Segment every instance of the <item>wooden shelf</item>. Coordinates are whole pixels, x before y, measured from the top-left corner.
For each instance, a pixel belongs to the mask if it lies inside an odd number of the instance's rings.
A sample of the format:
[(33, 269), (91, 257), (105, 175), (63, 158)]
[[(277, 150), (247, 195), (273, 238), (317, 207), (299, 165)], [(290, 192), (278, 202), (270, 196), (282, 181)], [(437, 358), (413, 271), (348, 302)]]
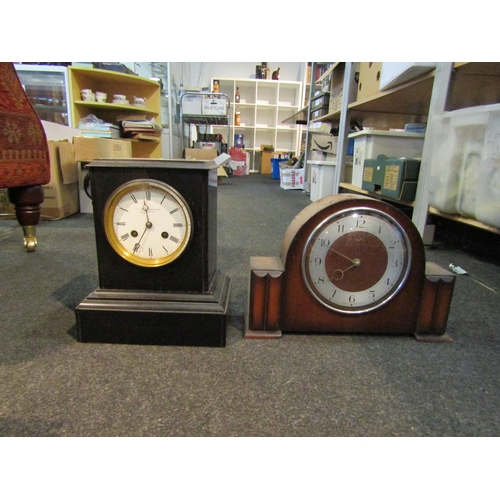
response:
[[(493, 227), (476, 220), (462, 216), (458, 214), (452, 214), (443, 212), (432, 207), (428, 208), (429, 213), (444, 218), (479, 228), (500, 235), (500, 228)], [(347, 191), (354, 192), (378, 199), (406, 206), (410, 207), (414, 207), (414, 202), (407, 202), (383, 196), (379, 193), (370, 192), (348, 183), (341, 182), (339, 187)]]
[[(120, 117), (124, 115), (145, 115), (148, 120), (158, 120), (161, 115), (161, 90), (158, 82), (145, 78), (133, 75), (111, 71), (75, 66), (69, 66), (69, 75), (70, 103), (72, 113), (72, 121), (71, 126), (77, 128), (81, 119), (92, 113), (106, 122), (119, 125)], [(157, 137), (153, 140), (147, 138), (133, 141), (132, 150), (133, 156), (139, 158), (158, 158), (162, 157), (161, 142)], [(93, 92), (101, 91), (107, 93), (107, 103), (85, 101), (81, 100), (81, 90), (89, 87)], [(135, 97), (142, 97), (147, 99), (147, 106), (135, 106), (131, 104), (116, 104), (112, 102), (114, 94), (123, 94), (132, 103)]]
[(493, 226), (488, 225), (474, 219), (469, 218), (462, 216), (458, 214), (451, 214), (442, 212), (432, 207), (429, 207), (429, 213), (436, 215), (440, 217), (452, 220), (472, 226), (500, 235), (500, 229)]
[(92, 102), (79, 100), (74, 101), (74, 105), (80, 105), (84, 106), (88, 108), (94, 108), (97, 110), (117, 110), (136, 113), (141, 114), (148, 114), (157, 115), (157, 111), (153, 109), (141, 106), (127, 105), (111, 103)]

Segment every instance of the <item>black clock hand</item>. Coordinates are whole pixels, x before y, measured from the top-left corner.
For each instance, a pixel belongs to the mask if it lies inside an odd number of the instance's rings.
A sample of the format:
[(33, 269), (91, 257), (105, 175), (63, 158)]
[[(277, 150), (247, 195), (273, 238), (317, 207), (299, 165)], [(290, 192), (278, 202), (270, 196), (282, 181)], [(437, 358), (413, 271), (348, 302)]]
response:
[[(146, 226), (138, 242), (134, 245), (133, 252), (134, 253), (135, 253), (139, 250), (140, 246), (140, 243), (146, 232), (151, 226), (151, 223), (147, 221)], [(149, 227), (148, 225), (149, 223)]]
[(146, 213), (147, 221), (146, 226), (147, 228), (151, 228), (152, 227), (152, 223), (150, 222), (148, 214), (149, 208), (149, 207), (150, 206), (146, 205), (146, 201), (144, 199), (143, 209)]

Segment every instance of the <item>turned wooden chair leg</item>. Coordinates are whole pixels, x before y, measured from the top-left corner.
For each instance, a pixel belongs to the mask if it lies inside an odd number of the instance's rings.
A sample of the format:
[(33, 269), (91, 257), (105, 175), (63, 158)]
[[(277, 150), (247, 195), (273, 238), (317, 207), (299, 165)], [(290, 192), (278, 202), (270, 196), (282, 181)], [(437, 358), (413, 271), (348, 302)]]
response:
[(10, 202), (15, 205), (16, 217), (19, 223), (23, 227), (24, 235), (24, 245), (28, 252), (34, 252), (37, 245), (36, 230), (36, 226), (40, 219), (40, 206), (43, 202), (44, 198), (44, 194), (43, 187), (39, 185), (27, 186), (11, 188), (8, 189)]

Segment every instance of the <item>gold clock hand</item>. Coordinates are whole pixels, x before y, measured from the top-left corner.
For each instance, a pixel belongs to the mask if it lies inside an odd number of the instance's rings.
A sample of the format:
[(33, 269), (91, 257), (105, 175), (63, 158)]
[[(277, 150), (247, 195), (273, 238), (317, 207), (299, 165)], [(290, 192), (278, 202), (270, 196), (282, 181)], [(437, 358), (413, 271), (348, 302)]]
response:
[[(346, 271), (354, 267), (359, 267), (361, 263), (359, 258), (357, 258), (352, 260), (353, 264), (347, 268), (343, 270), (337, 269), (333, 272), (331, 279), (335, 280), (339, 280), (343, 278)], [(338, 277), (336, 277), (336, 273), (341, 273), (340, 274), (340, 276), (337, 274)]]
[[(331, 247), (330, 247), (328, 251), (332, 251), (343, 257), (351, 262), (355, 265), (354, 263), (356, 259), (352, 259), (348, 257)], [(359, 265), (358, 263), (357, 265)]]

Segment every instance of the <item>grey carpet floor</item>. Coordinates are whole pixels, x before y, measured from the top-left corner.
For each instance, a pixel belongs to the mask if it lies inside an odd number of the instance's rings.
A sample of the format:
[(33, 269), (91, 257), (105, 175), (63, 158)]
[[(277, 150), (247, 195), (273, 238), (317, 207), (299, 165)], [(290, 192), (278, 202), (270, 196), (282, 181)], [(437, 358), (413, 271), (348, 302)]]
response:
[(243, 178), (227, 178), (219, 188), (219, 243), (218, 264), (232, 278), (226, 348), (86, 344), (75, 342), (75, 306), (98, 285), (92, 214), (77, 214), (61, 221), (43, 221), (38, 228), (39, 247), (30, 255), (22, 249), (20, 229), (14, 221), (0, 220), (0, 436), (498, 436), (500, 432), (500, 310), (499, 306), (500, 268), (498, 261), (483, 259), (461, 247), (444, 244), (426, 250), (429, 258), (446, 267), (451, 262), (464, 268), (470, 275), (457, 278), (448, 327), (454, 342), (445, 344), (420, 343), (410, 336), (359, 335), (288, 335), (276, 340), (243, 340), (243, 318), (247, 297), (248, 262), (251, 255), (278, 256), (282, 236), (294, 216), (311, 201), (302, 191), (286, 191), (267, 176), (254, 175)]

